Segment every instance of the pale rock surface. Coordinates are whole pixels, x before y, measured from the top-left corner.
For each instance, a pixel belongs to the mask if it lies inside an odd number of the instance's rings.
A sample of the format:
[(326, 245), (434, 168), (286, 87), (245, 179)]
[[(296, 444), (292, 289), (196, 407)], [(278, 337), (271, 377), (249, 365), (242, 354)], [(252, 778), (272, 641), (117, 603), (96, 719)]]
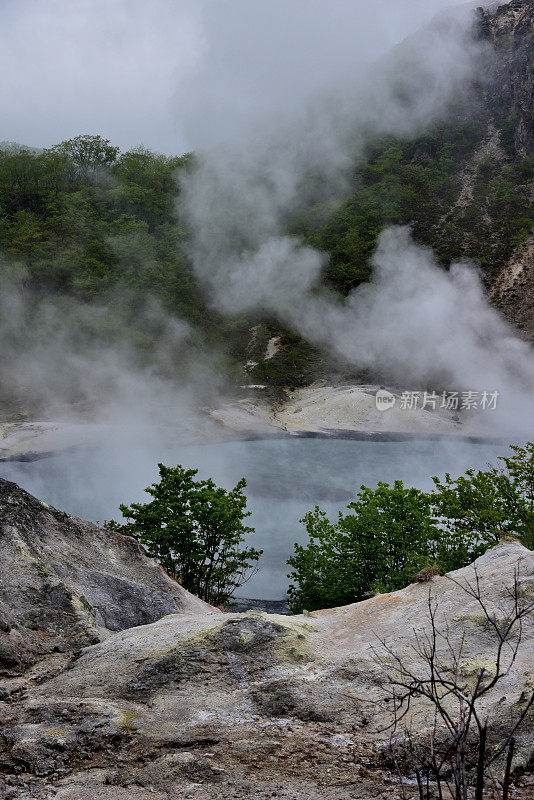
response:
[[(390, 717), (385, 699), (392, 660), (381, 644), (382, 639), (413, 668), (419, 669), (414, 643), (428, 628), (429, 591), (437, 607), (437, 624), (442, 633), (448, 625), (453, 646), (466, 636), (462, 667), (468, 681), (482, 665), (490, 665), (496, 646), (476, 602), (460, 588), (474, 581), (473, 567), (417, 585), (341, 608), (288, 617), (255, 612), (227, 614), (201, 603), (174, 586), (130, 544), (120, 541), (105, 550), (102, 531), (42, 506), (12, 485), (4, 486), (4, 544), (10, 531), (24, 531), (24, 544), (3, 563), (2, 579), (10, 582), (11, 590), (3, 593), (4, 610), (20, 632), (21, 597), (25, 614), (41, 609), (42, 589), (35, 595), (36, 608), (22, 579), (29, 550), (31, 580), (49, 571), (65, 589), (58, 603), (45, 606), (46, 630), (52, 630), (54, 613), (66, 647), (78, 648), (89, 630), (89, 611), (66, 617), (67, 598), (92, 589), (100, 597), (100, 587), (85, 576), (88, 569), (148, 586), (141, 578), (150, 576), (153, 591), (172, 598), (180, 610), (151, 623), (116, 631), (71, 657), (61, 653), (47, 654), (22, 676), (3, 679), (1, 708), (0, 767), (5, 776), (6, 797), (75, 800), (144, 800), (149, 797), (224, 800), (309, 799), (350, 800), (382, 796), (399, 797), (396, 779), (383, 758), (389, 734), (383, 730)], [(517, 570), (524, 597), (534, 593), (534, 554), (515, 542), (506, 542), (490, 551), (475, 563), (487, 607), (501, 614)], [(492, 738), (498, 736), (510, 716), (519, 712), (534, 678), (534, 619), (525, 621), (521, 647), (512, 669), (487, 698), (483, 711), (489, 718)], [(515, 765), (527, 765), (534, 756), (532, 719), (519, 733)], [(413, 722), (423, 735), (429, 723), (428, 709), (418, 702), (413, 709)], [(78, 546), (93, 552), (91, 566), (74, 559)], [(160, 614), (161, 605), (147, 602), (148, 612)], [(16, 583), (7, 573), (22, 570)], [(47, 550), (42, 539), (56, 542)]]
[(205, 610), (209, 607), (170, 579), (156, 564), (145, 557), (133, 539), (103, 530), (94, 525), (57, 510), (36, 499), (11, 482), (0, 479), (0, 675), (15, 675), (37, 661), (44, 653), (70, 652), (97, 641), (113, 631), (154, 622), (166, 614), (184, 611)]
[(391, 393), (395, 399), (395, 406), (386, 410), (378, 410), (376, 403), (376, 393), (381, 387), (377, 385), (313, 385), (287, 393), (287, 397), (271, 408), (265, 400), (252, 398), (226, 403), (217, 408), (210, 410), (209, 415), (227, 429), (238, 434), (253, 433), (265, 435), (283, 432), (294, 434), (303, 433), (319, 433), (342, 436), (348, 433), (396, 433), (426, 436), (484, 434), (489, 432), (477, 427), (481, 415), (468, 414), (441, 408), (441, 397), (434, 403), (422, 408), (424, 393), (418, 392), (417, 405), (403, 402), (402, 393), (392, 389)]

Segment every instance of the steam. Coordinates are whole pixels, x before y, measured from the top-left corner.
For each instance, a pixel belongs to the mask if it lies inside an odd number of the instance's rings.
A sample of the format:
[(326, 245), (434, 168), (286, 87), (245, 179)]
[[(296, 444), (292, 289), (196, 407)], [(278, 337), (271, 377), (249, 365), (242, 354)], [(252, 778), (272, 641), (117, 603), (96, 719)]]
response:
[(342, 306), (330, 296), (310, 297), (298, 321), (299, 329), (303, 335), (326, 345), (351, 362), (388, 376), (406, 389), (430, 388), (457, 391), (500, 392), (499, 406), (491, 418), (480, 416), (472, 421), (480, 424), (480, 431), (517, 436), (525, 435), (532, 420), (531, 394), (534, 388), (534, 359), (530, 346), (516, 336), (513, 330), (487, 302), (477, 270), (471, 264), (457, 263), (447, 273), (439, 267), (431, 251), (414, 243), (407, 228), (393, 228), (383, 232), (373, 259), (373, 281), (354, 290)]
[[(223, 354), (203, 349), (201, 337), (186, 322), (166, 313), (154, 298), (149, 298), (142, 304), (136, 299), (134, 315), (129, 309), (127, 290), (123, 287), (100, 304), (82, 302), (68, 296), (44, 297), (25, 288), (24, 271), (17, 276), (12, 265), (3, 264), (4, 277), (0, 286), (0, 312), (2, 343), (0, 355), (0, 389), (3, 408), (34, 419), (66, 422), (72, 424), (92, 422), (91, 440), (110, 447), (110, 426), (116, 428), (114, 438), (151, 443), (192, 439), (206, 423), (198, 411), (199, 406), (213, 402), (225, 388)], [(152, 449), (151, 462), (155, 463)]]
[[(357, 53), (348, 64), (342, 57), (344, 70), (328, 69), (328, 79), (317, 86), (278, 72), (267, 83), (253, 58), (242, 87), (235, 80), (234, 71), (230, 71), (229, 86), (222, 96), (212, 96), (213, 68), (220, 67), (217, 57), (179, 93), (180, 103), (190, 101), (186, 126), (200, 146), (201, 168), (184, 183), (180, 211), (189, 219), (194, 232), (195, 262), (198, 273), (216, 292), (218, 301), (233, 309), (231, 291), (220, 295), (228, 274), (233, 272), (236, 258), (243, 262), (272, 237), (280, 235), (287, 214), (302, 206), (310, 197), (327, 202), (339, 196), (348, 185), (349, 172), (369, 133), (414, 134), (453, 110), (453, 105), (469, 94), (470, 82), (477, 72), (485, 51), (471, 39), (463, 14), (447, 14), (376, 63), (370, 62), (371, 48), (362, 35), (363, 54), (359, 54), (360, 36), (352, 47)], [(302, 4), (296, 0), (283, 6), (293, 10), (293, 35), (302, 50), (295, 12)], [(314, 53), (323, 44), (317, 38), (307, 43)], [(255, 13), (262, 9), (272, 5), (261, 0), (255, 4)], [(363, 15), (366, 3), (358, 2), (352, 5)], [(289, 37), (284, 47), (291, 49), (295, 40)], [(285, 50), (275, 56), (287, 62)], [(231, 47), (235, 39), (223, 40), (223, 44)], [(396, 4), (388, 2), (383, 5), (390, 11)], [(255, 30), (260, 53), (263, 45)], [(262, 298), (251, 297), (251, 306)], [(336, 62), (338, 51), (329, 53)], [(239, 272), (248, 271), (243, 263)]]
[(194, 267), (216, 306), (232, 312), (259, 311), (277, 318), (311, 342), (324, 346), (354, 364), (412, 390), (427, 388), (500, 392), (500, 409), (491, 418), (491, 432), (519, 436), (527, 431), (532, 415), (528, 396), (534, 387), (534, 363), (530, 349), (487, 303), (475, 265), (455, 264), (448, 273), (439, 268), (431, 252), (413, 243), (408, 229), (385, 230), (373, 260), (373, 282), (354, 291), (345, 302), (321, 286), (320, 277), (328, 256), (303, 245), (299, 238), (285, 235), (287, 215), (313, 197), (328, 206), (345, 191), (351, 165), (369, 132), (410, 134), (451, 113), (452, 104), (467, 95), (489, 54), (472, 40), (464, 14), (446, 14), (373, 68), (362, 70), (358, 76), (345, 76), (345, 84), (313, 97), (287, 112), (286, 92), (282, 91), (279, 108), (270, 97), (268, 118), (262, 105), (251, 112), (244, 130), (242, 114), (226, 115), (223, 140), (217, 124), (210, 139), (206, 130), (201, 166), (183, 186), (181, 212), (187, 215), (193, 232)]
[[(340, 101), (353, 106), (358, 89), (376, 91), (384, 77), (378, 74), (377, 63), (408, 36), (414, 35), (402, 57), (393, 60), (391, 75), (400, 86), (404, 69), (408, 83), (426, 63), (434, 62), (433, 79), (448, 91), (461, 74), (471, 57), (464, 45), (465, 20), (471, 10), (463, 4), (450, 9), (451, 0), (375, 0), (371, 7), (367, 0), (316, 0), (313, 4), (303, 0), (208, 0), (203, 3), (202, 25), (204, 34), (204, 48), (195, 70), (178, 84), (175, 98), (177, 113), (188, 139), (195, 150), (209, 150), (232, 140), (239, 142), (239, 152), (249, 150), (252, 129), (256, 128), (256, 139), (270, 140), (274, 130), (280, 131), (304, 114), (310, 101), (317, 107), (317, 97), (330, 98), (330, 106), (341, 112)], [(392, 108), (384, 108), (383, 97), (373, 104), (376, 114), (390, 116)], [(426, 30), (426, 25), (439, 10), (443, 13), (439, 21)], [(424, 96), (427, 102), (432, 92), (428, 86)]]

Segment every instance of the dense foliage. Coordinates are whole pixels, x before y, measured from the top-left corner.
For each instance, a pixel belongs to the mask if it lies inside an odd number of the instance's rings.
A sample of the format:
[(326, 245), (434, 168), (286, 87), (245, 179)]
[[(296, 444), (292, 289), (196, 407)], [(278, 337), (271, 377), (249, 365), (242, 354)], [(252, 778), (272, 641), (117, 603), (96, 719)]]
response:
[(302, 519), (310, 539), (308, 546), (295, 545), (295, 553), (287, 562), (294, 570), (289, 576), (294, 582), (289, 589), (290, 604), (293, 612), (346, 604), (367, 597), (374, 592), (390, 591), (407, 585), (415, 572), (436, 556), (435, 545), (438, 535), (432, 516), (429, 497), (417, 489), (404, 487), (400, 480), (392, 486), (381, 482), (374, 491), (363, 485), (356, 500), (348, 505), (348, 514), (340, 513), (337, 523), (331, 523), (324, 512), (317, 507)]
[[(91, 331), (92, 338), (106, 342), (127, 339), (141, 360), (150, 361), (157, 349), (163, 315), (184, 320), (192, 326), (189, 347), (225, 354), (225, 372), (240, 384), (248, 379), (241, 366), (256, 355), (250, 348), (258, 347), (258, 375), (249, 379), (276, 387), (303, 385), (315, 376), (320, 358), (316, 350), (291, 333), (268, 321), (222, 315), (207, 306), (188, 254), (188, 233), (177, 212), (181, 177), (195, 167), (192, 154), (171, 158), (140, 146), (124, 153), (100, 136), (77, 136), (43, 151), (12, 145), (0, 146), (0, 252), (2, 256), (2, 277), (22, 283), (27, 304), (39, 304), (44, 297), (69, 301), (69, 314), (85, 322), (90, 316), (90, 308), (98, 308), (99, 323)], [(283, 334), (277, 359), (262, 361), (266, 343), (270, 336)], [(253, 324), (258, 323), (265, 335), (255, 338), (251, 332)], [(177, 365), (171, 360), (170, 369), (176, 371)]]
[(216, 486), (212, 480), (196, 480), (197, 470), (187, 470), (179, 465), (173, 468), (158, 464), (161, 481), (145, 489), (153, 499), (146, 503), (134, 503), (129, 506), (121, 505), (120, 509), (127, 523), (121, 526), (111, 520), (108, 527), (134, 537), (145, 549), (148, 555), (160, 563), (170, 576), (180, 582), (183, 587), (210, 603), (223, 604), (230, 600), (234, 592), (250, 575), (262, 552), (251, 547), (243, 547), (244, 538), (254, 530), (245, 526), (243, 521), (251, 513), (246, 511), (246, 496), (242, 493), (247, 481), (242, 478), (231, 491)]
[[(506, 535), (516, 536), (527, 548), (534, 549), (534, 444), (530, 442), (523, 447), (511, 445), (512, 455), (500, 457), (501, 466), (490, 466), (484, 471), (468, 470), (465, 475), (453, 480), (448, 473), (442, 481), (434, 477), (436, 490), (432, 497), (436, 514), (442, 519), (446, 535), (457, 539), (459, 550), (462, 543), (472, 540), (484, 543)], [(470, 559), (473, 553), (467, 548), (462, 558)]]
[(303, 518), (309, 538), (307, 546), (296, 544), (294, 553), (287, 562), (293, 569), (289, 576), (292, 581), (289, 590), (290, 607), (296, 612), (346, 604), (367, 598), (376, 592), (394, 591), (409, 584), (417, 572), (426, 570), (445, 572), (466, 566), (505, 535), (515, 536), (527, 547), (534, 550), (534, 443), (528, 443), (525, 447), (511, 446), (512, 455), (500, 457), (501, 466), (491, 466), (485, 471), (470, 470), (454, 481), (448, 473), (443, 481), (434, 477), (435, 490), (427, 493), (413, 488), (405, 488), (399, 480), (392, 486), (381, 482), (375, 490), (362, 486), (356, 500), (349, 505), (347, 514), (340, 512), (338, 522), (332, 523), (318, 507)]
[(174, 205), (177, 189), (174, 174), (191, 166), (191, 156), (169, 157), (138, 148), (119, 155), (118, 149), (100, 137), (82, 136), (40, 152), (17, 148), (0, 150), (0, 246), (6, 257), (26, 264), (29, 286), (75, 296), (85, 300), (105, 296), (111, 288), (120, 285), (128, 288), (132, 296), (149, 290), (170, 306), (172, 302), (184, 315), (195, 317), (200, 311), (183, 245), (184, 236), (175, 218)]

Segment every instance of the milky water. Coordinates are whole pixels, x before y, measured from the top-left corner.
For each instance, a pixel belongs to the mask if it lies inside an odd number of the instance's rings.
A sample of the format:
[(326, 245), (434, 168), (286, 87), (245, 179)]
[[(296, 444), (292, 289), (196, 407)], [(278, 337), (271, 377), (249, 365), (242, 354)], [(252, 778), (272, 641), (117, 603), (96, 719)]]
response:
[(286, 561), (296, 542), (306, 542), (306, 532), (299, 519), (317, 504), (334, 518), (363, 484), (373, 487), (380, 481), (392, 482), (397, 479), (421, 488), (431, 488), (431, 475), (460, 474), (470, 467), (481, 468), (507, 450), (505, 446), (464, 442), (416, 440), (401, 442), (356, 441), (333, 439), (276, 439), (189, 446), (112, 445), (105, 447), (78, 449), (34, 462), (0, 464), (0, 476), (14, 481), (46, 502), (77, 516), (96, 521), (119, 517), (118, 504), (145, 499), (144, 488), (157, 478), (157, 462), (199, 468), (201, 477), (210, 477), (228, 489), (242, 476), (247, 477), (247, 498), (252, 515), (247, 523), (257, 530), (250, 538), (251, 543), (264, 551), (258, 571), (237, 594), (247, 597), (279, 599), (284, 596), (288, 586)]

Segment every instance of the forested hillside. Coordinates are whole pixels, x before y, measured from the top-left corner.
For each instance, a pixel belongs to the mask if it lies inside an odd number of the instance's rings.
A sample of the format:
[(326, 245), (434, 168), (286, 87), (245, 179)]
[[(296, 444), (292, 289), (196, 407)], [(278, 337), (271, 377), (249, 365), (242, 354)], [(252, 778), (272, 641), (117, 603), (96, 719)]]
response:
[[(455, 259), (468, 258), (478, 262), (489, 291), (495, 288), (500, 274), (515, 254), (519, 255), (531, 239), (534, 222), (534, 10), (531, 3), (518, 1), (504, 6), (492, 13), (478, 9), (475, 35), (493, 48), (487, 64), (490, 71), (485, 81), (473, 86), (469, 103), (464, 101), (450, 109), (450, 117), (414, 140), (391, 138), (369, 144), (367, 158), (356, 165), (352, 192), (332, 219), (319, 231), (308, 232), (308, 241), (332, 254), (325, 278), (341, 291), (346, 292), (369, 277), (369, 259), (381, 230), (388, 224), (412, 224), (415, 238), (432, 247), (445, 267)], [(521, 297), (520, 302), (533, 302), (534, 298)], [(534, 329), (531, 325), (526, 331), (532, 338)]]
[[(139, 324), (139, 313), (154, 301), (168, 314), (187, 321), (191, 325), (190, 346), (210, 345), (225, 353), (233, 383), (268, 383), (274, 390), (304, 384), (320, 376), (343, 375), (343, 365), (336, 364), (270, 319), (221, 316), (207, 306), (188, 257), (187, 232), (176, 211), (181, 174), (195, 168), (194, 155), (164, 156), (140, 147), (124, 153), (100, 136), (80, 136), (43, 151), (4, 143), (0, 150), (0, 247), (5, 275), (20, 286), (33, 304), (49, 296), (69, 298), (77, 307), (107, 307), (104, 329), (95, 334), (109, 338), (131, 336), (143, 357), (150, 357), (158, 334), (158, 322)], [(350, 189), (328, 217), (313, 205), (294, 210), (287, 229), (331, 256), (323, 279), (343, 295), (370, 277), (369, 259), (381, 230), (389, 224), (412, 224), (416, 239), (433, 247), (445, 269), (455, 259), (469, 257), (480, 265), (489, 296), (528, 337), (534, 337), (534, 246), (533, 242), (534, 130), (532, 101), (534, 81), (533, 7), (529, 2), (513, 2), (493, 12), (478, 10), (475, 35), (493, 46), (489, 77), (472, 88), (471, 101), (458, 103), (447, 118), (416, 138), (369, 138), (364, 156), (355, 163)], [(278, 335), (280, 348), (272, 358), (264, 359), (267, 341)]]
[(75, 297), (82, 301), (98, 301), (108, 296), (117, 287), (128, 291), (115, 294), (130, 304), (150, 291), (165, 307), (195, 322), (205, 320), (202, 305), (185, 253), (184, 233), (174, 213), (178, 173), (191, 167), (192, 156), (166, 157), (141, 147), (124, 153), (100, 136), (79, 136), (47, 150), (37, 151), (14, 145), (4, 146), (0, 153), (0, 247), (11, 268), (16, 264), (24, 268), (26, 286), (41, 293), (53, 292)]

